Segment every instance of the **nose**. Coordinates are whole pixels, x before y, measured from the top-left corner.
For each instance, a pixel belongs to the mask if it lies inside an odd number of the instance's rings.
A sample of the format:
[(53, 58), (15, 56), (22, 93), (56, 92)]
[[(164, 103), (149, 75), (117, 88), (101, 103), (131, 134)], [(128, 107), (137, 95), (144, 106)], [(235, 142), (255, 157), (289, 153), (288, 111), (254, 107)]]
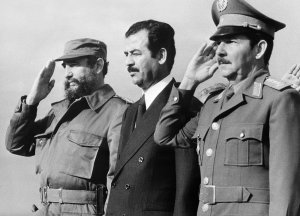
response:
[(126, 66), (130, 66), (134, 65), (134, 61), (131, 55), (127, 55), (125, 61)]
[(68, 79), (70, 79), (73, 75), (71, 68), (68, 66), (66, 66), (65, 71), (65, 77)]
[(216, 51), (216, 55), (220, 57), (222, 57), (226, 55), (225, 44), (224, 42), (220, 42)]

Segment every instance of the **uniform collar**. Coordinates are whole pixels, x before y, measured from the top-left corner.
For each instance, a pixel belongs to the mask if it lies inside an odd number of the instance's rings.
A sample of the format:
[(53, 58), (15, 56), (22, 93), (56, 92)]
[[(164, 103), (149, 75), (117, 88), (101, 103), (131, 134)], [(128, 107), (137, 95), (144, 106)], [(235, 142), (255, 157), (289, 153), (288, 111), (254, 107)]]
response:
[[(111, 86), (107, 84), (105, 84), (92, 94), (78, 99), (73, 103), (75, 103), (79, 101), (85, 100), (90, 108), (91, 109), (94, 111), (95, 111), (105, 104), (107, 101), (115, 95), (115, 93)], [(59, 101), (51, 104), (53, 109), (57, 111), (60, 109), (64, 109), (63, 110), (67, 109), (69, 105), (69, 101), (66, 99)]]
[[(241, 93), (250, 97), (260, 99), (262, 98), (262, 92), (263, 84), (267, 76), (269, 76), (269, 71), (266, 69), (261, 69), (253, 73), (253, 75), (249, 77), (244, 81), (243, 81), (242, 85), (238, 87), (237, 92), (234, 93), (237, 94)], [(227, 88), (219, 94), (214, 100), (214, 102), (218, 102), (223, 96)]]
[(260, 69), (246, 80), (246, 82), (242, 85), (240, 91), (241, 89), (242, 94), (246, 95), (253, 98), (261, 99), (262, 97), (262, 92), (264, 80), (265, 80), (268, 75), (269, 77), (269, 71), (265, 69)]

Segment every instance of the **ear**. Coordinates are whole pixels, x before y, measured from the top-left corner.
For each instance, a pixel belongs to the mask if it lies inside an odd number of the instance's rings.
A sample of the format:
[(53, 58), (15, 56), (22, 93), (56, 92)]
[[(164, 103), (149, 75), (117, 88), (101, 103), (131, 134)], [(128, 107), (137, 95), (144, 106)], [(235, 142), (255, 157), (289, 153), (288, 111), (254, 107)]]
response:
[(167, 50), (165, 48), (161, 48), (158, 53), (157, 56), (160, 64), (164, 64), (166, 62), (167, 58)]
[(98, 58), (96, 64), (95, 63), (96, 69), (97, 74), (101, 73), (103, 69), (104, 65), (104, 60), (102, 58)]
[(265, 40), (261, 40), (257, 43), (256, 48), (256, 59), (261, 59), (264, 55), (266, 51), (268, 45), (266, 41)]

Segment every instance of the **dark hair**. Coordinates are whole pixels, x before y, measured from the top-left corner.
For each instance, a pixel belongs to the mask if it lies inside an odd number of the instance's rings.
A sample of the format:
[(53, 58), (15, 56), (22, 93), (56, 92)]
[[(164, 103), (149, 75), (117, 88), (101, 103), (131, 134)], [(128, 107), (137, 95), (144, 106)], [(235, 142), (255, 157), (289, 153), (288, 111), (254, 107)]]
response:
[(172, 67), (173, 67), (176, 51), (174, 38), (174, 34), (175, 34), (174, 30), (169, 24), (153, 20), (144, 20), (146, 21), (141, 21), (133, 24), (128, 30), (125, 34), (126, 39), (127, 38), (132, 35), (144, 29), (148, 31), (148, 49), (151, 51), (152, 57), (155, 57), (161, 48), (165, 48), (167, 51), (167, 58), (166, 62), (169, 70), (171, 71)]
[(265, 65), (268, 65), (269, 63), (270, 58), (272, 53), (273, 47), (274, 46), (273, 39), (272, 37), (264, 33), (256, 31), (254, 31), (250, 33), (245, 35), (250, 41), (250, 45), (252, 49), (260, 40), (265, 40), (267, 43), (267, 47), (266, 51), (264, 55), (264, 61)]
[[(87, 56), (87, 63), (89, 67), (94, 67), (98, 59), (98, 57), (94, 56)], [(107, 73), (108, 69), (108, 65), (109, 63), (103, 59), (104, 61), (104, 65), (102, 70), (103, 74), (104, 78)]]

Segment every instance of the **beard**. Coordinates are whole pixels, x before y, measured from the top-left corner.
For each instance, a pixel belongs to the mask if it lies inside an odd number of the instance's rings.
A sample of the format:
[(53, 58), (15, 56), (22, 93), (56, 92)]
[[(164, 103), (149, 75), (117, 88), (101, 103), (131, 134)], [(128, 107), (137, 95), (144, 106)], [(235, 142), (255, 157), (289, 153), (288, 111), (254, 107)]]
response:
[[(70, 102), (71, 103), (77, 99), (82, 98), (80, 97), (86, 96), (92, 94), (95, 90), (95, 83), (93, 80), (89, 80), (85, 79), (79, 80), (74, 78), (70, 78), (72, 79), (65, 80), (64, 84), (65, 96)], [(70, 85), (70, 83), (74, 83), (78, 86), (74, 88)]]

